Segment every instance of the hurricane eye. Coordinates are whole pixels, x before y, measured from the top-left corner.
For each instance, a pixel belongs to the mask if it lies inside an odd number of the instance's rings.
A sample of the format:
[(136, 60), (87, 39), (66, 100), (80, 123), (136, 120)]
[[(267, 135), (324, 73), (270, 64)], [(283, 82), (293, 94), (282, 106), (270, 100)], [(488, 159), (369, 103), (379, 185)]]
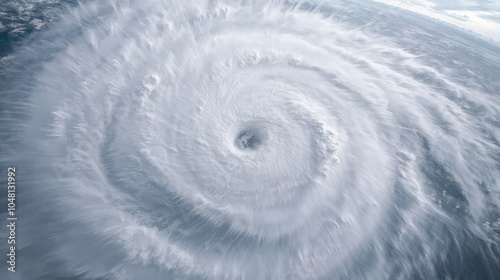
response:
[(244, 130), (237, 134), (234, 143), (237, 148), (241, 150), (257, 150), (260, 146), (262, 144), (262, 140), (260, 134), (253, 130)]

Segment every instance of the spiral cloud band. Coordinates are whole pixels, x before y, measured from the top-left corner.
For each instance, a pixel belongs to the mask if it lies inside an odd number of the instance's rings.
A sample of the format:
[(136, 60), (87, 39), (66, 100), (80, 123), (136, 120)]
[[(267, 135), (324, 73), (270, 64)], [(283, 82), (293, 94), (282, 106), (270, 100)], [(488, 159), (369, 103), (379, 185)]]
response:
[(500, 100), (500, 49), (439, 23), (372, 3), (352, 1), (205, 1), (111, 0), (82, 2), (64, 12), (56, 23), (33, 35), (19, 50), (3, 58), (4, 87), (2, 111), (5, 160), (1, 165), (16, 164), (19, 170), (20, 222), (18, 279), (494, 279), (500, 275)]

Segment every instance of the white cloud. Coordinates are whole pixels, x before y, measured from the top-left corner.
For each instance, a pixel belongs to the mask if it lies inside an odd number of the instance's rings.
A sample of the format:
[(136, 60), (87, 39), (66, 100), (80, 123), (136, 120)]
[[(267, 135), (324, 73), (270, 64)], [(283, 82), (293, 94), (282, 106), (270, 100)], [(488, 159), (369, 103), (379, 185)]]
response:
[(442, 0), (433, 1), (429, 0), (415, 0), (411, 1), (395, 0), (374, 0), (376, 1), (395, 6), (423, 14), (474, 32), (494, 40), (500, 42), (500, 3), (491, 1), (469, 0), (456, 1)]

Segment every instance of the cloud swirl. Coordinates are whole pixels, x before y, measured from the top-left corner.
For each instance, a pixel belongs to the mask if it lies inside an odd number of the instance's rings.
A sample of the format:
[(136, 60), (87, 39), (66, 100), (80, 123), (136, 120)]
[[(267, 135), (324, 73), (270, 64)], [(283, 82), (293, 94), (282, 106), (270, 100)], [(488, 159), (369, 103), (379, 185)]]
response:
[(8, 154), (3, 164), (16, 162), (23, 185), (19, 194), (23, 201), (20, 239), (23, 267), (17, 277), (24, 279), (48, 279), (76, 277), (83, 279), (463, 279), (495, 279), (500, 259), (500, 152), (499, 51), (494, 47), (433, 23), (412, 23), (413, 18), (388, 12), (376, 4), (350, 1), (314, 2), (269, 1), (136, 1), (114, 0), (82, 2), (3, 61), (6, 108), (2, 149)]

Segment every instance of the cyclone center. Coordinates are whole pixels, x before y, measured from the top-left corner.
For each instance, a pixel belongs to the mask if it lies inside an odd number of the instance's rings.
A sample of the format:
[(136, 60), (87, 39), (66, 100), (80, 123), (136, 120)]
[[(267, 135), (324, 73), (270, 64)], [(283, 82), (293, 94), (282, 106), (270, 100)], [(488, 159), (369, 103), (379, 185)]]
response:
[(256, 128), (250, 127), (251, 128), (246, 128), (241, 130), (237, 133), (235, 138), (234, 141), (234, 145), (239, 149), (244, 151), (248, 151), (257, 150), (262, 145), (264, 140), (265, 140), (264, 134), (260, 130)]

